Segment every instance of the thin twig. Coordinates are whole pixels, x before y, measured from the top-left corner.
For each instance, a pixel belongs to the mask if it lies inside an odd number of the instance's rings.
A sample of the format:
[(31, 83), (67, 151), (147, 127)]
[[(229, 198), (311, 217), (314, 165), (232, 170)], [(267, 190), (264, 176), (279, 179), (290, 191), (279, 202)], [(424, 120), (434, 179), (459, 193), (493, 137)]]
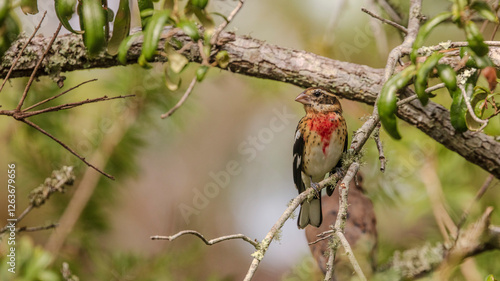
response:
[(64, 143), (43, 129), (34, 123), (26, 119), (21, 119), (19, 120), (27, 124), (53, 140), (63, 147), (78, 158), (88, 166), (92, 168), (103, 175), (113, 180), (115, 179), (113, 176), (101, 170), (90, 163), (83, 157), (81, 156), (68, 146)]
[(199, 238), (207, 245), (213, 245), (217, 243), (229, 240), (237, 239), (241, 239), (249, 243), (257, 249), (258, 249), (259, 245), (259, 243), (255, 240), (253, 240), (247, 236), (240, 234), (229, 235), (220, 237), (214, 239), (208, 240), (200, 233), (196, 231), (192, 230), (183, 230), (185, 231), (181, 231), (174, 235), (170, 236), (158, 236), (160, 235), (152, 236), (149, 238), (152, 240), (164, 240), (171, 241), (176, 239), (181, 236), (189, 234), (193, 235)]
[(47, 55), (51, 48), (61, 29), (62, 25), (60, 22), (53, 36), (46, 49), (40, 58), (34, 69), (26, 86), (18, 105), (17, 104), (16, 111), (20, 111), (25, 100), (27, 96), (27, 94), (36, 76), (37, 72), (41, 65), (46, 55)]
[(97, 98), (84, 100), (82, 101), (60, 105), (55, 106), (35, 111), (28, 112), (24, 112), (17, 114), (13, 115), (17, 119), (22, 119), (49, 112), (51, 112), (70, 109), (87, 104), (118, 99), (126, 98), (136, 96), (132, 94), (130, 95), (110, 97), (105, 96)]
[(470, 213), (471, 208), (472, 209), (473, 205), (479, 201), (490, 186), (492, 181), (493, 181), (494, 177), (491, 173), (485, 180), (481, 187), (476, 194), (474, 199), (469, 205), (463, 212), (459, 222), (458, 221), (457, 228), (459, 229), (461, 228), (467, 219), (467, 218)]
[[(414, 95), (410, 96), (397, 102), (397, 105), (398, 107), (402, 105), (412, 101), (418, 98), (418, 96), (417, 95)], [(440, 83), (433, 86), (429, 87), (424, 91), (427, 93), (429, 93), (435, 90), (446, 87), (444, 83)]]
[(459, 85), (464, 101), (471, 117), (477, 122), (483, 124), (487, 124), (489, 120), (484, 120), (477, 117), (471, 105), (468, 97), (467, 96), (466, 91), (463, 85)]
[(33, 232), (37, 231), (46, 230), (50, 229), (55, 228), (58, 226), (58, 223), (54, 223), (44, 226), (32, 227), (28, 227), (24, 226), (16, 230), (16, 232)]
[(381, 172), (385, 172), (385, 168), (387, 160), (386, 159), (384, 153), (382, 142), (381, 142), (379, 133), (380, 129), (380, 122), (375, 129), (373, 135), (373, 137), (377, 147), (379, 153), (380, 169)]
[(25, 49), (29, 44), (40, 28), (43, 21), (47, 13), (47, 11), (45, 11), (41, 19), (33, 32), (29, 38), (25, 43), (19, 52), (19, 53), (12, 63), (12, 64), (1, 86), (0, 87), (0, 92), (3, 90), (4, 86), (8, 80), (14, 68), (21, 57)]
[(395, 22), (381, 17), (377, 15), (365, 8), (361, 8), (362, 11), (367, 14), (374, 18), (379, 20), (382, 22), (392, 26), (398, 29), (405, 34), (409, 33), (408, 32), (408, 30), (403, 26)]
[(401, 23), (402, 21), (402, 19), (400, 15), (392, 5), (388, 2), (384, 0), (377, 0), (378, 3), (381, 7), (391, 18), (394, 22)]
[(40, 105), (50, 101), (59, 97), (81, 86), (87, 83), (96, 81), (99, 79), (90, 79), (92, 80), (85, 81), (67, 90), (66, 90), (59, 94), (46, 99), (24, 109), (23, 111), (28, 111)]
[[(312, 242), (308, 243), (308, 245), (312, 245), (324, 240), (325, 240), (333, 236), (333, 234), (329, 234), (329, 235), (319, 238), (316, 240)], [(334, 230), (330, 231), (333, 232), (333, 231)]]
[(182, 106), (189, 96), (193, 90), (195, 85), (197, 81), (197, 79), (198, 78), (194, 77), (191, 82), (189, 86), (184, 94), (177, 104), (166, 113), (162, 114), (160, 118), (164, 119), (172, 115), (178, 108)]
[(201, 58), (202, 58), (202, 65), (209, 65), (209, 59), (206, 54), (205, 55), (203, 42), (200, 38), (197, 43)]
[(326, 265), (326, 272), (324, 280), (326, 281), (330, 281), (334, 280), (333, 276), (334, 270), (335, 254), (334, 251), (332, 247), (330, 247), (329, 250), (328, 259)]
[(367, 280), (357, 260), (354, 255), (349, 243), (346, 238), (342, 232), (337, 231), (336, 234), (345, 250), (348, 257), (352, 265), (354, 270), (358, 276), (360, 280)]
[(225, 21), (218, 26), (215, 31), (211, 39), (210, 43), (211, 45), (215, 45), (217, 42), (219, 35), (222, 31), (233, 19), (236, 15), (241, 9), (244, 3), (244, 0), (239, 0), (238, 4), (237, 5), (233, 11), (231, 12), (227, 18), (227, 21)]

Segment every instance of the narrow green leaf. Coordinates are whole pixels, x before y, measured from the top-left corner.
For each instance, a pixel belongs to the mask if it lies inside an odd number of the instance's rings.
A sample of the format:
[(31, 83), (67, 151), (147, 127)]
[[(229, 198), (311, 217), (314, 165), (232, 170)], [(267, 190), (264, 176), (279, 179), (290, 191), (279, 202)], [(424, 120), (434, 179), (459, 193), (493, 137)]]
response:
[(448, 65), (442, 64), (441, 64), (437, 66), (437, 68), (438, 74), (442, 82), (443, 82), (450, 93), (451, 94), (456, 90), (457, 86), (457, 82), (456, 73), (452, 67)]
[(470, 8), (476, 11), (484, 18), (492, 22), (498, 23), (498, 19), (495, 12), (494, 11), (491, 7), (490, 5), (483, 1), (476, 1), (471, 4)]
[(39, 12), (38, 9), (37, 0), (21, 0), (21, 7), (22, 11), (25, 15), (28, 14), (36, 14)]
[(122, 41), (118, 49), (118, 55), (117, 59), (121, 64), (125, 65), (127, 61), (127, 55), (128, 51), (134, 42), (138, 37), (142, 35), (142, 32), (138, 32), (122, 40)]
[[(457, 132), (463, 132), (467, 131), (467, 124), (465, 118), (465, 116), (467, 109), (461, 90), (458, 87), (453, 94), (453, 100), (450, 109), (450, 117), (451, 123)], [(474, 87), (472, 84), (467, 83), (465, 86), (467, 92)]]
[(195, 7), (199, 9), (205, 9), (206, 5), (207, 7), (208, 1), (209, 0), (190, 0), (191, 4)]
[(81, 5), (78, 12), (79, 12), (81, 27), (85, 32), (83, 35), (84, 43), (88, 51), (91, 56), (97, 54), (105, 48), (106, 42), (106, 38), (104, 28), (105, 23), (106, 25), (106, 16), (105, 12), (102, 8), (100, 0), (86, 0), (81, 2), (80, 1)]
[(156, 52), (159, 40), (164, 26), (167, 21), (170, 14), (170, 10), (163, 10), (161, 11), (156, 11), (150, 20), (144, 32), (144, 36), (142, 54), (145, 60), (150, 61), (152, 60)]
[(442, 57), (443, 55), (437, 52), (427, 58), (419, 67), (416, 75), (416, 79), (414, 85), (415, 91), (422, 105), (426, 105), (429, 99), (429, 95), (425, 92), (428, 82), (428, 77), (430, 73), (434, 68)]
[(120, 45), (125, 38), (129, 35), (130, 29), (131, 19), (131, 15), (129, 5), (129, 0), (120, 0), (120, 1), (113, 26), (113, 33), (107, 47), (107, 52), (111, 55), (115, 55), (118, 53)]
[(149, 0), (138, 0), (138, 5), (141, 17), (141, 24), (143, 29), (146, 27), (150, 19), (153, 14), (152, 12), (154, 9), (153, 1)]
[(418, 49), (423, 46), (425, 40), (433, 29), (438, 25), (444, 21), (452, 17), (452, 13), (450, 12), (443, 12), (431, 19), (421, 26), (413, 45), (412, 50), (410, 57), (412, 62), (415, 63)]
[(59, 20), (64, 27), (69, 31), (73, 33), (81, 34), (84, 32), (82, 31), (75, 31), (70, 24), (69, 21), (72, 17), (75, 11), (75, 7), (77, 2), (76, 0), (56, 0), (54, 1), (56, 14)]

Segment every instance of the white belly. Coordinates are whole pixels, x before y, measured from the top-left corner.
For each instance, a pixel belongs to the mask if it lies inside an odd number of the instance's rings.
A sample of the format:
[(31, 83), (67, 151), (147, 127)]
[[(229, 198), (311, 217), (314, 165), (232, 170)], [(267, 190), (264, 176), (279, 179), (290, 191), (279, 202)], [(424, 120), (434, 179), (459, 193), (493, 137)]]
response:
[(323, 144), (315, 145), (305, 145), (306, 149), (310, 149), (305, 155), (309, 156), (304, 159), (304, 161), (309, 162), (306, 166), (308, 168), (304, 171), (308, 176), (312, 177), (313, 182), (318, 182), (324, 179), (325, 175), (329, 172), (336, 166), (342, 155), (344, 147), (344, 142), (340, 143), (338, 138), (337, 132), (333, 132), (328, 147), (325, 148), (325, 152), (323, 152)]

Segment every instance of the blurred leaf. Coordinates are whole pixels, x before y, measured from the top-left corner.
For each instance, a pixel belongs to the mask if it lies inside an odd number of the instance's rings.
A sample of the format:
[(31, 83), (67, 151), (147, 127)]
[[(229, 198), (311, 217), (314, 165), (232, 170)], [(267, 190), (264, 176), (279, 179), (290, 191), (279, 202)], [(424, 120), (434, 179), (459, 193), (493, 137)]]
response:
[(475, 23), (471, 21), (467, 21), (465, 24), (465, 31), (467, 40), (469, 44), (469, 46), (474, 52), (476, 54), (480, 57), (487, 55), (489, 48), (484, 42), (483, 36), (480, 31), (477, 27)]
[(108, 7), (109, 8), (104, 8), (103, 6), (103, 9), (106, 15), (106, 21), (109, 22), (113, 22), (114, 16), (115, 16), (113, 10)]
[(186, 57), (174, 50), (172, 46), (167, 46), (166, 49), (167, 56), (170, 69), (175, 73), (180, 73), (186, 66), (189, 62), (189, 61)]
[(437, 67), (438, 74), (441, 80), (445, 85), (451, 95), (457, 88), (457, 82), (456, 73), (452, 67), (448, 65), (444, 64), (439, 64)]
[(483, 1), (474, 1), (470, 7), (472, 9), (476, 11), (484, 18), (492, 22), (498, 23), (498, 19), (495, 12), (493, 10), (490, 5)]
[(216, 56), (216, 61), (219, 67), (220, 67), (223, 69), (227, 68), (228, 65), (230, 61), (230, 59), (229, 55), (227, 51), (223, 50), (223, 51), (218, 52)]
[(177, 27), (181, 28), (184, 32), (187, 35), (196, 42), (197, 41), (200, 39), (200, 34), (199, 36), (198, 28), (194, 22), (190, 20), (184, 19), (182, 19), (177, 25)]
[(150, 68), (152, 68), (152, 65), (148, 63), (148, 61), (143, 54), (141, 54), (138, 59), (138, 63), (141, 67), (149, 69)]
[(14, 14), (8, 14), (4, 20), (3, 25), (0, 26), (0, 56), (1, 58), (15, 40), (18, 36), (20, 33), (20, 26)]
[(208, 71), (209, 67), (205, 65), (202, 65), (197, 69), (196, 74), (197, 81), (200, 82), (205, 78), (206, 74)]
[(69, 21), (74, 13), (75, 12), (76, 0), (55, 0), (55, 8), (56, 14), (59, 20), (64, 27), (69, 31), (73, 33), (81, 34), (84, 32), (82, 31), (75, 31), (70, 24)]
[[(462, 93), (461, 89), (456, 89), (453, 94), (453, 100), (450, 109), (450, 117), (451, 123), (457, 132), (463, 132), (467, 131), (467, 126), (465, 116), (467, 109)], [(465, 86), (466, 92), (473, 91), (474, 86), (468, 82)]]
[(195, 7), (199, 9), (205, 9), (206, 5), (207, 7), (208, 1), (209, 0), (190, 0), (191, 4)]
[(420, 64), (418, 68), (414, 85), (415, 91), (422, 105), (426, 105), (429, 99), (429, 95), (425, 92), (428, 82), (428, 77), (430, 73), (434, 68), (442, 57), (443, 55), (437, 52), (430, 56), (421, 64)]
[(0, 0), (0, 26), (6, 18), (10, 10), (10, 1), (8, 0)]
[(121, 42), (119, 47), (118, 50), (118, 56), (117, 58), (119, 62), (125, 65), (127, 61), (127, 55), (128, 51), (136, 39), (144, 33), (141, 32), (137, 32), (126, 38)]
[(165, 10), (161, 11), (157, 11), (151, 18), (144, 32), (144, 38), (143, 43), (142, 54), (145, 60), (150, 61), (152, 60), (156, 52), (159, 40), (165, 24), (168, 20), (170, 14), (170, 10)]
[[(108, 44), (107, 50), (110, 55), (116, 55), (123, 40), (128, 36), (130, 31), (131, 15), (129, 5), (129, 0), (120, 0), (119, 6), (117, 11), (115, 20), (113, 26), (113, 33), (111, 38)], [(128, 49), (127, 47), (125, 54)]]
[(153, 15), (154, 7), (153, 2), (150, 0), (138, 0), (138, 5), (141, 17), (141, 24), (143, 29), (147, 26), (151, 16)]
[(36, 14), (39, 12), (38, 9), (37, 0), (21, 0), (21, 8), (24, 14)]
[(485, 279), (485, 281), (496, 281), (496, 280), (492, 274), (488, 275)]

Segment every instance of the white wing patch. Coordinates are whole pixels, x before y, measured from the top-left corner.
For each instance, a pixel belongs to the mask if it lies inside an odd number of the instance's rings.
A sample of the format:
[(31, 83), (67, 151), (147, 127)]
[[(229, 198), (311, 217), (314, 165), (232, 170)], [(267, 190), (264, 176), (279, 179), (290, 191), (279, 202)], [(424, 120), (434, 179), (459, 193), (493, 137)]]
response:
[(300, 130), (297, 130), (295, 137), (296, 140), (300, 138), (301, 136)]
[(297, 155), (296, 156), (297, 159), (296, 164), (296, 169), (299, 169), (301, 162), (301, 156)]

